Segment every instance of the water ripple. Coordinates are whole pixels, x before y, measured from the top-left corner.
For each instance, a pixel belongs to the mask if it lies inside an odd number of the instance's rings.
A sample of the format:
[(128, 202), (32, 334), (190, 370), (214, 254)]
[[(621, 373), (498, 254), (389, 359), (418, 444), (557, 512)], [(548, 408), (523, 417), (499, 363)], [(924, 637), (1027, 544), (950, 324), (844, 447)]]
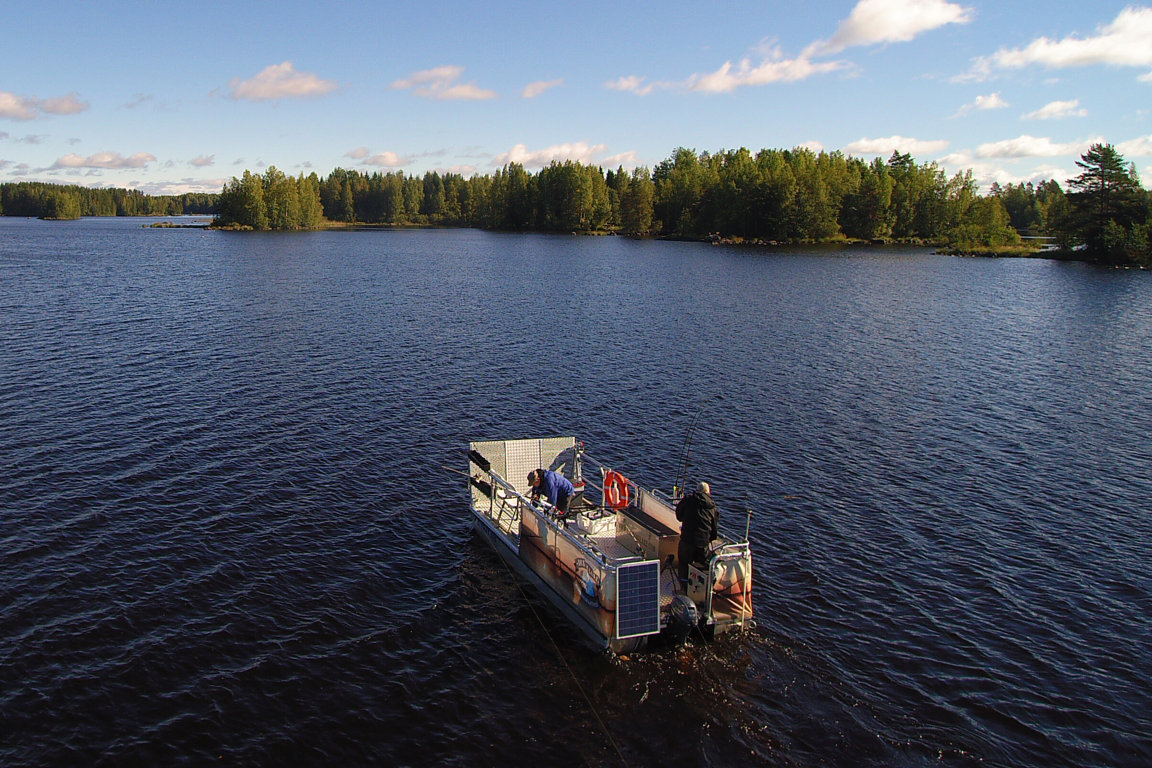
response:
[[(0, 755), (3, 765), (229, 763), (473, 765), (498, 753), (507, 764), (661, 765), (670, 753), (696, 765), (1145, 765), (1152, 761), (1148, 654), (1152, 641), (1152, 519), (1146, 515), (1152, 422), (1152, 279), (1045, 261), (943, 259), (918, 250), (731, 251), (690, 244), (460, 232), (366, 232), (273, 236), (143, 229), (135, 222), (95, 219), (62, 228), (45, 222), (4, 220), (0, 320)], [(700, 412), (690, 474), (710, 478), (730, 529), (749, 527), (757, 555), (757, 629), (744, 636), (623, 660), (590, 655), (545, 604), (515, 586), (502, 562), (470, 536), (462, 490), (441, 465), (458, 467), (466, 439), (574, 432), (644, 483), (670, 484), (689, 422)]]

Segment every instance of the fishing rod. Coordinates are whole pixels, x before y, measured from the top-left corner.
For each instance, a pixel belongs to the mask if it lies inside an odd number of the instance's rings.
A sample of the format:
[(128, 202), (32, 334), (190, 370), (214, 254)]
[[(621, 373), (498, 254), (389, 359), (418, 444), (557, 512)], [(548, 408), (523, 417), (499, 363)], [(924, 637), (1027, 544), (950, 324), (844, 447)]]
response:
[(440, 468), (445, 471), (466, 477), (469, 479), (471, 485), (475, 487), (490, 498), (494, 489), (491, 484), (460, 470), (448, 467), (440, 464)]
[(677, 483), (673, 489), (673, 497), (678, 498), (682, 496), (686, 490), (688, 468), (691, 445), (694, 437), (694, 433), (702, 411), (697, 412), (691, 424), (683, 446), (678, 464), (678, 468), (676, 477)]

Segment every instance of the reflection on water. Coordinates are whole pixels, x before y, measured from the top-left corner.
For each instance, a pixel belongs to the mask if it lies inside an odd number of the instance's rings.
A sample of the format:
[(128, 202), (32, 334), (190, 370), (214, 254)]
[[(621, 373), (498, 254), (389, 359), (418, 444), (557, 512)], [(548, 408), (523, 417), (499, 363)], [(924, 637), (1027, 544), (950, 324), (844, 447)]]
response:
[[(1151, 608), (1148, 434), (1152, 434), (1152, 277), (1038, 260), (955, 260), (915, 249), (734, 250), (693, 244), (450, 231), (268, 235), (144, 229), (130, 219), (61, 223), (0, 219), (0, 761), (7, 765), (200, 762), (445, 764), (566, 762), (811, 765), (1140, 765), (1152, 761), (1147, 653)], [(623, 660), (594, 656), (468, 532), (466, 492), (441, 466), (461, 467), (467, 439), (577, 433), (597, 458), (629, 466), (644, 483), (669, 486), (692, 418), (703, 415), (691, 446), (692, 474), (710, 479), (729, 528), (742, 531), (751, 508), (759, 627), (746, 636)]]

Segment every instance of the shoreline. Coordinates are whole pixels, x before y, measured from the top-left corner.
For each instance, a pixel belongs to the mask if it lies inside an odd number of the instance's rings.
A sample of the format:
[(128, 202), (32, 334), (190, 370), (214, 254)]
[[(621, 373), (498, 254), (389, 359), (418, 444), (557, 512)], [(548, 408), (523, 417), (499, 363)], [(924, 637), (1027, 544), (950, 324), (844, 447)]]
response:
[[(881, 247), (890, 246), (916, 246), (933, 249), (935, 254), (971, 258), (1009, 258), (1046, 259), (1116, 267), (1125, 266), (1105, 263), (1082, 258), (1075, 251), (1043, 246), (1013, 245), (965, 248), (917, 239), (880, 239), (868, 240), (838, 237), (815, 241), (802, 240), (790, 241), (747, 239), (736, 236), (724, 236), (714, 233), (701, 237), (626, 234), (610, 230), (588, 230), (567, 232), (547, 230), (492, 230), (487, 231), (524, 234), (528, 233), (599, 237), (625, 237), (631, 239), (648, 239), (678, 242), (697, 242), (726, 247), (791, 248), (801, 246)], [(438, 229), (475, 229), (467, 226), (453, 225), (410, 223), (405, 224), (325, 221), (323, 225), (312, 229), (282, 230), (288, 232), (351, 231), (383, 230), (388, 231)], [(161, 229), (202, 229), (226, 232), (243, 232), (258, 231), (243, 225), (216, 226), (210, 218), (193, 223), (179, 223), (169, 220), (143, 224), (142, 228)]]

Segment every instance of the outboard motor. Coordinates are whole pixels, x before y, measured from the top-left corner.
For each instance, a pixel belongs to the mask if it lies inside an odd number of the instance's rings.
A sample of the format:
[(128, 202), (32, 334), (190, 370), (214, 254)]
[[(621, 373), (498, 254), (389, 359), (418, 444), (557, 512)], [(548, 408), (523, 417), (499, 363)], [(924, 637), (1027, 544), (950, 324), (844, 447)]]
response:
[(666, 629), (670, 640), (677, 644), (684, 644), (692, 630), (698, 626), (699, 620), (699, 611), (696, 605), (688, 596), (681, 594), (675, 594), (669, 610), (669, 619)]

